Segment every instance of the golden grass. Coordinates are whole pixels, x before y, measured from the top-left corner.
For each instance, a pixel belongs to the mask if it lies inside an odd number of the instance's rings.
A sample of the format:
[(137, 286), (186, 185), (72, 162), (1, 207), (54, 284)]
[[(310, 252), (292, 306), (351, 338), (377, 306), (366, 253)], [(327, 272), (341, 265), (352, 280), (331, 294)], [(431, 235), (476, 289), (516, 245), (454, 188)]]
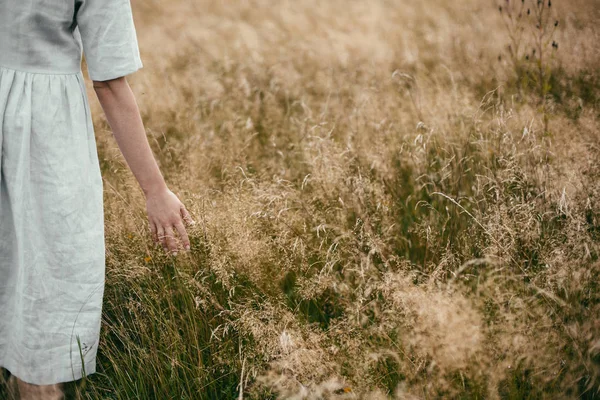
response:
[(521, 84), (504, 50), (508, 40), (496, 3), (471, 0), (394, 2), (383, 0), (213, 1), (132, 1), (145, 68), (128, 78), (138, 99), (151, 144), (168, 183), (199, 223), (190, 229), (193, 253), (171, 260), (151, 245), (142, 194), (120, 155), (97, 102), (92, 105), (104, 178), (108, 271), (99, 372), (90, 377), (86, 398), (267, 399), (581, 398), (597, 398), (600, 385), (600, 229), (599, 100), (600, 31), (597, 27), (600, 8), (595, 0), (554, 1), (559, 46), (551, 65), (553, 79), (548, 101), (549, 128), (546, 133), (534, 91)]

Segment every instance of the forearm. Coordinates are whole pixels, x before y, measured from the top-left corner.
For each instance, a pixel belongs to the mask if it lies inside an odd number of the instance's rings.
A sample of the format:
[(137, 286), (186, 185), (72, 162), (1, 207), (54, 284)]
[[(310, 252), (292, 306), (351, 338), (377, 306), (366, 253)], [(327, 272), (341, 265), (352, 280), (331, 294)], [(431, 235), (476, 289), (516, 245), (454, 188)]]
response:
[(152, 192), (165, 189), (166, 185), (148, 142), (135, 97), (125, 78), (120, 78), (114, 80), (102, 82), (94, 81), (94, 89), (121, 151), (129, 167), (146, 195)]

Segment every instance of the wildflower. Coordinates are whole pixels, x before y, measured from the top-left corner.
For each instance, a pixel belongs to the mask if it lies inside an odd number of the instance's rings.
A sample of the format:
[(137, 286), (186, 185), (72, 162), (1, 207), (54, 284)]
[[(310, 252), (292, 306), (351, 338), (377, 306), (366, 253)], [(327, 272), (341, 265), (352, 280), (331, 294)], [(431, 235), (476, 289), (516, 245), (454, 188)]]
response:
[(146, 256), (144, 259), (145, 262), (147, 263), (151, 261), (153, 259), (149, 256)]

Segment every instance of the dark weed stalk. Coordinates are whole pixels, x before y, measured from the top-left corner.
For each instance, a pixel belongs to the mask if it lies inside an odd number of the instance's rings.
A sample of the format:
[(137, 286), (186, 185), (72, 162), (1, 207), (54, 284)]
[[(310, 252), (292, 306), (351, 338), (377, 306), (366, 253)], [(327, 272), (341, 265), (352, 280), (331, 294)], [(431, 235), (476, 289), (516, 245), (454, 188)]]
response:
[(510, 42), (507, 47), (508, 54), (515, 72), (519, 89), (524, 90), (537, 95), (537, 101), (544, 125), (544, 132), (548, 134), (549, 126), (548, 95), (551, 89), (552, 67), (555, 53), (558, 49), (558, 44), (555, 39), (555, 33), (559, 23), (552, 6), (552, 0), (528, 0), (514, 1), (506, 0), (499, 8)]

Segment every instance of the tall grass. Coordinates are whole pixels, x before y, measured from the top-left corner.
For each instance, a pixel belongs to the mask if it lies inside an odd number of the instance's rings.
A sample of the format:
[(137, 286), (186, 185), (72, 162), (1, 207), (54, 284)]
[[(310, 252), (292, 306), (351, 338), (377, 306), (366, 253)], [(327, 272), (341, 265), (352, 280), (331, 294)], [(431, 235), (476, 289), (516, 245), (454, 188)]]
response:
[(179, 194), (198, 223), (189, 229), (193, 252), (172, 258), (151, 244), (142, 195), (119, 152), (97, 103), (93, 106), (104, 180), (107, 248), (107, 281), (97, 373), (70, 389), (86, 399), (427, 399), (436, 398), (487, 399), (600, 398), (600, 176), (598, 7), (594, 1), (553, 1), (560, 22), (553, 36), (561, 45), (549, 67), (551, 77), (542, 114), (510, 61), (504, 55), (510, 39), (496, 3), (471, 0), (393, 2), (383, 1), (178, 1), (133, 1), (145, 69), (128, 78), (138, 99), (151, 144), (170, 187)]

